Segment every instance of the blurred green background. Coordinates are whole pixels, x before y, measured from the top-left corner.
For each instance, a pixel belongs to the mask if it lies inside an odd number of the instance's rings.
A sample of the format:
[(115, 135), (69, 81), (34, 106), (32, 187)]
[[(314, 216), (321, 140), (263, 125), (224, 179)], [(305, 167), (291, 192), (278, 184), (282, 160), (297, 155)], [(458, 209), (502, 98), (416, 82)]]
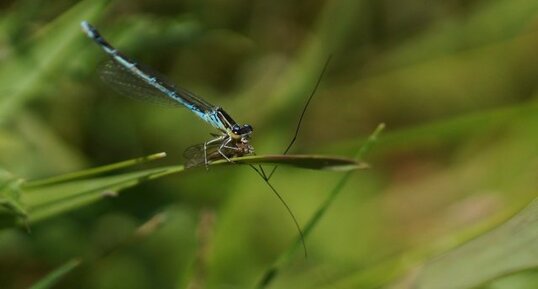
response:
[[(350, 157), (381, 121), (388, 126), (366, 158), (372, 169), (355, 173), (307, 240), (309, 257), (297, 252), (270, 288), (407, 288), (401, 278), (422, 262), (483, 232), (524, 207), (538, 195), (538, 0), (461, 1), (399, 1), (391, 0), (273, 1), (219, 0), (56, 1), (28, 0), (0, 2), (0, 168), (26, 179), (46, 177), (165, 151), (169, 156), (157, 164), (180, 165), (184, 148), (205, 141), (213, 130), (186, 110), (161, 108), (120, 97), (99, 81), (98, 68), (107, 56), (79, 30), (80, 20), (90, 20), (115, 47), (181, 86), (226, 109), (239, 122), (254, 126), (253, 144), (258, 154), (280, 154), (291, 138), (301, 109), (330, 54), (331, 63), (310, 107), (293, 153), (315, 153)], [(26, 288), (74, 257), (83, 261), (79, 267), (65, 276), (54, 288), (251, 288), (298, 235), (286, 210), (259, 177), (247, 167), (224, 167), (190, 171), (142, 184), (110, 198), (31, 225), (31, 234), (21, 227), (0, 230), (0, 288)], [(308, 220), (343, 174), (281, 167), (272, 180), (303, 225)], [(485, 288), (537, 288), (538, 274), (535, 268), (481, 285)], [(162, 226), (144, 238), (127, 243), (136, 228), (161, 211), (168, 217)]]

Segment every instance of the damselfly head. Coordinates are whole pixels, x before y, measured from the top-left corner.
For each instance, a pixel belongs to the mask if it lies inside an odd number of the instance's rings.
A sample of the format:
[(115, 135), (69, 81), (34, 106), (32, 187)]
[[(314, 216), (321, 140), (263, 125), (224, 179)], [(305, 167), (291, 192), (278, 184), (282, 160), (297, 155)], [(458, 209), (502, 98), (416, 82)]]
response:
[(236, 124), (232, 126), (232, 133), (238, 136), (241, 136), (241, 139), (246, 138), (248, 139), (253, 131), (253, 127), (247, 124), (246, 124), (242, 126)]

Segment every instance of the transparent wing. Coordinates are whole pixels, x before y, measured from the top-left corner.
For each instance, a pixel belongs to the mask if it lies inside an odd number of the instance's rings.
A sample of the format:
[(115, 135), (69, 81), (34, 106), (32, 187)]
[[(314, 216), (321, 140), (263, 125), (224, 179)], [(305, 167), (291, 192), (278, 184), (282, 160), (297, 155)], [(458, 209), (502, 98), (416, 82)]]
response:
[(180, 107), (183, 106), (195, 111), (204, 112), (214, 110), (216, 107), (186, 90), (175, 86), (166, 81), (164, 77), (160, 76), (146, 68), (142, 68), (139, 64), (134, 64), (143, 74), (143, 76), (151, 77), (155, 77), (160, 85), (164, 87), (166, 91), (162, 91), (144, 80), (142, 76), (136, 74), (113, 59), (104, 64), (100, 69), (100, 74), (102, 81), (109, 85), (112, 89), (121, 94), (136, 100), (157, 104), (164, 106)]
[(180, 107), (183, 105), (176, 100), (171, 98), (129, 71), (129, 70), (112, 60), (111, 60), (104, 63), (100, 68), (100, 79), (115, 91), (120, 94), (136, 100), (171, 107)]
[(208, 145), (204, 151), (204, 143), (200, 143), (202, 144), (197, 144), (189, 147), (184, 151), (183, 155), (185, 159), (185, 167), (189, 168), (194, 167), (205, 164), (206, 152), (208, 161), (215, 159), (216, 155), (220, 155), (218, 152), (218, 148), (220, 145), (220, 143)]
[[(185, 159), (185, 165), (187, 168), (199, 166), (205, 164), (205, 157), (207, 152), (207, 158), (208, 162), (219, 160), (225, 158), (217, 151), (222, 143), (214, 143), (210, 144), (206, 147), (206, 151), (204, 151), (204, 143), (200, 143), (189, 147), (184, 151), (183, 155)], [(222, 151), (229, 158), (233, 157), (237, 153), (233, 150), (228, 148), (223, 148)]]

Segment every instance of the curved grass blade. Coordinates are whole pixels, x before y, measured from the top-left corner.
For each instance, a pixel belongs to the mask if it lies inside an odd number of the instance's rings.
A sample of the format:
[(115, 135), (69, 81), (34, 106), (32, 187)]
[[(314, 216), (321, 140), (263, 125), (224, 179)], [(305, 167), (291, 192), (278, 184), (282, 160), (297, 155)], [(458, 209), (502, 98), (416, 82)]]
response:
[[(301, 245), (301, 239), (297, 238), (288, 248), (264, 274), (258, 283), (256, 288), (267, 288), (278, 275), (281, 269), (291, 261), (293, 255)], [(326, 199), (316, 211), (304, 227), (303, 232), (305, 239), (309, 235), (322, 218), (329, 207), (339, 194), (351, 176), (351, 171), (348, 171), (340, 180)], [(384, 128), (385, 124), (380, 124), (363, 145), (359, 149), (355, 155), (355, 159), (361, 159), (371, 148)]]

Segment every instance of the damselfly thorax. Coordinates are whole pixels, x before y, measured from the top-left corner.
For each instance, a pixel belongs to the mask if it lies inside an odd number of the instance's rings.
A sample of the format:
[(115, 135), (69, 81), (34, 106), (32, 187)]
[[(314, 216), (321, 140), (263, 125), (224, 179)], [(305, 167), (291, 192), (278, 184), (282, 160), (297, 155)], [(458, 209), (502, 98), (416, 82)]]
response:
[[(218, 129), (221, 131), (221, 135), (213, 134), (215, 138), (203, 143), (203, 148), (199, 145), (194, 146), (186, 150), (184, 154), (187, 160), (187, 166), (194, 166), (199, 164), (199, 157), (193, 157), (187, 153), (190, 150), (198, 148), (203, 150), (204, 162), (206, 165), (211, 161), (223, 158), (231, 162), (230, 158), (237, 157), (250, 154), (254, 152), (254, 148), (249, 143), (253, 129), (250, 125), (246, 124), (242, 126), (237, 124), (222, 108), (218, 107), (210, 114), (213, 119), (211, 121), (217, 120), (215, 123), (219, 125)], [(211, 152), (214, 145), (218, 154), (216, 154)]]

